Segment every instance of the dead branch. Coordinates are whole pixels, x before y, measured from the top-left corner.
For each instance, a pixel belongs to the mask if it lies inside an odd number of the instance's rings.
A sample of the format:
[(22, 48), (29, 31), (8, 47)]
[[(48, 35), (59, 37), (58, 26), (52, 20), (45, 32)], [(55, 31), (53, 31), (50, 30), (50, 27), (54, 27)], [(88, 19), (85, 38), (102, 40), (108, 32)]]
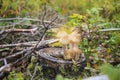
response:
[(42, 23), (44, 27), (44, 31), (40, 39), (39, 39), (38, 43), (35, 43), (37, 44), (33, 47), (36, 48), (37, 48), (37, 47), (45, 36), (45, 34), (49, 28), (49, 27), (58, 17), (58, 16), (51, 21), (47, 26), (44, 24), (44, 20), (46, 13), (46, 5), (45, 3), (44, 10), (45, 11), (42, 19)]
[(0, 72), (9, 72), (11, 69), (11, 64), (6, 64), (8, 65), (5, 65), (1, 67), (0, 68)]
[[(25, 54), (27, 55), (25, 55), (19, 59), (18, 59), (15, 61), (11, 63), (7, 64), (6, 58), (3, 59), (4, 63), (4, 66), (0, 67), (0, 72), (8, 72), (11, 71), (12, 67), (13, 66), (17, 63), (19, 62), (28, 56), (31, 52), (32, 51), (30, 51)], [(29, 47), (28, 51), (30, 49)], [(0, 77), (1, 79), (1, 75)], [(21, 52), (22, 54), (22, 51)], [(2, 73), (0, 73), (0, 74), (1, 74)]]
[(11, 70), (11, 66), (10, 68), (11, 64), (7, 64), (7, 62), (5, 58), (4, 59), (4, 66), (0, 67), (0, 72), (4, 72), (2, 71), (9, 72)]
[[(49, 23), (46, 27), (45, 24), (43, 24), (44, 28), (44, 29), (43, 33), (38, 42), (35, 42), (35, 45), (34, 42), (30, 48), (29, 46), (28, 48), (16, 53), (12, 53), (14, 54), (8, 56), (4, 58), (1, 58), (0, 61), (2, 61), (13, 58), (14, 57), (18, 56), (22, 54), (24, 54), (24, 56), (19, 59), (18, 59), (14, 62), (13, 62), (10, 64), (6, 64), (6, 66), (2, 66), (0, 69), (1, 71), (5, 69), (6, 67), (10, 67), (10, 69), (12, 65), (13, 66), (17, 63), (25, 58), (29, 55), (31, 55), (31, 53), (33, 53), (37, 50), (38, 50), (42, 49), (46, 47), (45, 45), (51, 43), (58, 41), (59, 40), (55, 40), (50, 42), (48, 41), (42, 42), (42, 40), (45, 35), (45, 34), (49, 28), (50, 25), (54, 23), (54, 21), (59, 17), (57, 17), (50, 22)], [(22, 45), (26, 46), (27, 45), (28, 46), (28, 44), (24, 43), (19, 43), (17, 44), (13, 44), (5, 45), (1, 45), (1, 48), (10, 47), (12, 47), (15, 46), (13, 47), (18, 46), (24, 46)], [(27, 19), (21, 19), (22, 21), (12, 24), (11, 26), (13, 26), (13, 29), (15, 32), (14, 26), (18, 24), (19, 24)], [(45, 22), (44, 19), (45, 14), (46, 16), (45, 12), (43, 18), (42, 22), (44, 23)], [(22, 31), (20, 30), (15, 30), (18, 32)], [(33, 78), (34, 76), (36, 73), (36, 71), (33, 75)], [(5, 19), (0, 19), (0, 21), (3, 20)], [(25, 28), (24, 31), (26, 31)], [(9, 24), (8, 26), (10, 26)]]
[(21, 33), (19, 32), (31, 33), (33, 34), (38, 28), (36, 27), (37, 28), (29, 29), (14, 29), (16, 28), (12, 29), (8, 29), (0, 31), (1, 32), (0, 35), (4, 33), (9, 33), (14, 32)]
[[(12, 58), (25, 53), (29, 51), (31, 52), (32, 49), (38, 50), (36, 49), (43, 48), (45, 46), (58, 41), (58, 39), (53, 39), (55, 40), (52, 39), (50, 40), (43, 41), (38, 45), (40, 46), (33, 48), (35, 47), (31, 47), (27, 49), (25, 49), (19, 52), (15, 53), (12, 55), (8, 56), (4, 58), (1, 58), (0, 61), (4, 61), (2, 60), (7, 59)], [(26, 47), (27, 43), (21, 43), (21, 44), (19, 43), (20, 44), (7, 45), (2, 45), (1, 47), (5, 46), (4, 47), (4, 48), (7, 47), (19, 46), (21, 46), (19, 45), (24, 44)], [(38, 43), (36, 42), (31, 42), (34, 44), (31, 44), (32, 46), (37, 45), (34, 43)], [(28, 43), (30, 43), (29, 41)], [(29, 46), (30, 46), (31, 45), (29, 45)]]
[(14, 57), (27, 52), (27, 51), (31, 51), (32, 47), (31, 48), (25, 49), (19, 52), (15, 53), (12, 55), (8, 56), (4, 58), (1, 58), (0, 61), (4, 61), (2, 60), (12, 58)]
[(35, 80), (33, 78), (35, 77), (37, 70), (38, 62), (35, 66), (33, 76), (32, 74), (31, 80)]
[[(15, 47), (31, 47), (35, 46), (35, 44), (39, 41), (30, 41), (32, 42), (28, 42), (22, 43), (12, 44), (0, 45), (0, 48)], [(43, 46), (48, 45), (53, 43), (58, 42), (58, 39), (49, 39), (51, 40), (47, 40), (41, 41), (41, 42), (39, 46)]]
[(37, 42), (27, 42), (25, 43), (12, 44), (0, 45), (0, 48), (13, 47), (31, 47), (35, 45), (33, 44)]
[(120, 28), (110, 28), (108, 29), (104, 29), (98, 31), (103, 32), (115, 31), (120, 31)]
[(20, 24), (26, 20), (21, 20), (21, 21), (14, 23), (13, 23), (10, 25), (5, 26), (5, 27), (14, 26)]
[[(25, 18), (6, 18), (4, 19), (0, 19), (0, 21), (4, 21), (15, 20), (22, 20), (35, 21), (42, 22), (42, 20), (37, 19)], [(52, 21), (48, 21), (44, 20), (45, 21), (43, 22), (48, 24)], [(57, 23), (54, 22), (51, 24), (55, 25), (59, 25)]]

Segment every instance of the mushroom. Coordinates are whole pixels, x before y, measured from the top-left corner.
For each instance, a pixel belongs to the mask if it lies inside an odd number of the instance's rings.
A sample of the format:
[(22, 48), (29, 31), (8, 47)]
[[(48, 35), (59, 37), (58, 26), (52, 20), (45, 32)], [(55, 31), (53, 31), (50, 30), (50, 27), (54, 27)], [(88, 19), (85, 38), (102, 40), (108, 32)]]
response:
[(79, 45), (81, 39), (80, 36), (80, 32), (79, 34), (78, 30), (74, 29), (73, 31), (73, 27), (71, 30), (70, 28), (70, 33), (67, 29), (66, 31), (67, 28), (63, 29), (62, 27), (57, 33), (57, 37), (59, 40), (59, 42), (63, 44), (64, 54), (64, 59), (70, 60), (71, 59), (78, 60), (80, 55), (81, 52), (82, 54), (82, 52), (78, 47), (78, 43)]
[(76, 43), (77, 45), (80, 41), (80, 34), (77, 32), (76, 31), (72, 32), (69, 36), (70, 41), (71, 39), (71, 43)]
[(68, 35), (65, 31), (59, 31), (56, 36), (59, 38), (60, 38), (64, 37)]
[(72, 32), (69, 36), (70, 43), (69, 44), (69, 49), (71, 49), (73, 51), (70, 53), (73, 59), (78, 60), (81, 52), (82, 52), (78, 47), (78, 43), (79, 45), (81, 38), (80, 40), (80, 35), (76, 30)]
[(58, 39), (59, 37), (59, 42), (63, 44), (64, 54), (65, 55), (67, 55), (68, 45), (70, 43), (69, 36), (65, 31), (59, 31), (57, 34)]
[(72, 49), (68, 49), (66, 52), (65, 54), (64, 52), (64, 59), (69, 60), (73, 59), (72, 58)]
[(81, 52), (82, 54), (82, 49), (81, 51), (78, 47), (74, 47), (73, 49), (74, 55), (73, 53), (73, 58), (74, 60), (78, 60), (80, 56)]

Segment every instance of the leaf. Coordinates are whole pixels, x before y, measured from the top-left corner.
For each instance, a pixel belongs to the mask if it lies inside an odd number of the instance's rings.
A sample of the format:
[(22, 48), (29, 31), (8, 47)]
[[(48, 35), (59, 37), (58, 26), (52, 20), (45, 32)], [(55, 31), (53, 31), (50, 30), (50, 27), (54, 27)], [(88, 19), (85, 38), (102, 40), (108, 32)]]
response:
[(107, 48), (107, 53), (111, 53), (111, 49), (109, 48)]
[(111, 80), (120, 80), (120, 75), (119, 77), (120, 72), (120, 68), (113, 67), (112, 65), (108, 64), (104, 64), (101, 68), (101, 72), (104, 74), (108, 75), (110, 79)]
[(55, 46), (62, 47), (62, 44), (60, 42), (56, 42), (51, 44), (48, 46), (57, 47)]
[(57, 75), (55, 80), (63, 80), (63, 77), (61, 75)]

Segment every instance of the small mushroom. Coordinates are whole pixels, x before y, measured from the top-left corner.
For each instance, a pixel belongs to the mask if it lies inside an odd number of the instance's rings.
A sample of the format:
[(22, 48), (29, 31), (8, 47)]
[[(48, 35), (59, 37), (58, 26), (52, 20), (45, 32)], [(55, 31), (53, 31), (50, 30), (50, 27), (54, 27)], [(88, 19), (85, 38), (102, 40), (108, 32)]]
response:
[(72, 32), (69, 36), (70, 41), (71, 39), (71, 43), (76, 43), (76, 44), (80, 42), (80, 34), (77, 32), (76, 31)]
[(73, 50), (72, 49), (68, 49), (66, 52), (66, 54), (64, 54), (64, 59), (69, 60), (71, 60), (73, 55)]
[(73, 55), (74, 60), (79, 60), (80, 54), (82, 53), (82, 49), (81, 51), (78, 47), (74, 47), (73, 50), (74, 54)]
[(64, 37), (68, 35), (65, 31), (60, 31), (57, 33), (57, 37), (60, 38)]
[(71, 59), (78, 60), (80, 55), (81, 52), (82, 54), (82, 52), (78, 47), (79, 44), (81, 40), (80, 36), (80, 32), (79, 34), (78, 30), (74, 29), (73, 31), (73, 27), (71, 31), (70, 29), (71, 32), (69, 33), (64, 30), (65, 29), (60, 29), (60, 31), (58, 31), (57, 36), (57, 37), (59, 40), (59, 42), (63, 44), (64, 54), (64, 59), (70, 60)]

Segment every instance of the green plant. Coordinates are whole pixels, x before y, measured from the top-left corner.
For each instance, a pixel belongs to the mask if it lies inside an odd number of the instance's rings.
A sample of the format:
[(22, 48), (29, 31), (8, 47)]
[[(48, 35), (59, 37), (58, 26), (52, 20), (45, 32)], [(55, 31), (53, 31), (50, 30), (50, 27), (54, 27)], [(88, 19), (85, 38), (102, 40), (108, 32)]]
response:
[(80, 26), (81, 24), (81, 23), (85, 22), (86, 18), (87, 17), (79, 14), (74, 14), (76, 13), (73, 14), (69, 16), (67, 25), (74, 26)]
[(61, 75), (57, 75), (55, 80), (72, 80), (74, 79), (65, 78)]
[(8, 80), (24, 80), (24, 74), (20, 72), (17, 72), (14, 71), (10, 72), (10, 73), (8, 77)]
[[(27, 80), (32, 79), (34, 78), (34, 80), (36, 80), (40, 78), (41, 80), (43, 77), (42, 66), (38, 65), (37, 61), (35, 56), (32, 56), (31, 59), (31, 63), (29, 63), (29, 66), (28, 64), (26, 71), (27, 69), (27, 72), (25, 76), (27, 77), (24, 79), (29, 79)], [(38, 74), (40, 75), (35, 75)]]
[(120, 75), (119, 77), (120, 71), (120, 66), (116, 67), (111, 66), (113, 65), (108, 64), (104, 64), (101, 69), (101, 72), (104, 74), (109, 76), (110, 80), (120, 80)]
[(16, 0), (1, 0), (2, 2), (0, 4), (1, 5), (0, 10), (0, 17), (10, 17), (25, 16), (30, 16), (34, 17), (32, 16), (37, 17), (39, 15), (39, 11), (42, 9), (40, 8), (44, 2), (44, 0), (40, 0), (42, 1), (38, 0), (34, 1), (35, 0), (26, 0), (22, 1)]

